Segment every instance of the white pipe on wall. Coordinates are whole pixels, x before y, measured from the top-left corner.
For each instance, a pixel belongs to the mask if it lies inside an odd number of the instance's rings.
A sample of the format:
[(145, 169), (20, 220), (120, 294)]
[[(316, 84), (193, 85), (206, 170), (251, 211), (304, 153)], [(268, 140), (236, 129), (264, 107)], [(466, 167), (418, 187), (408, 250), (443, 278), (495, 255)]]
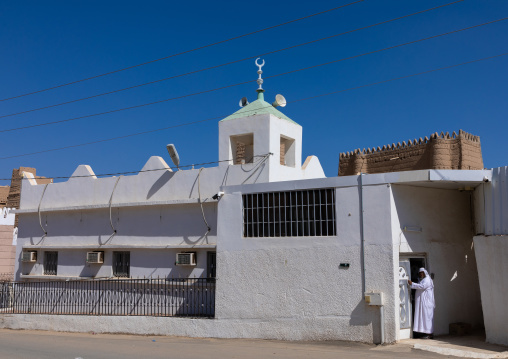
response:
[(379, 344), (384, 344), (385, 342), (385, 329), (384, 310), (384, 305), (381, 305), (380, 308), (380, 323), (381, 343)]

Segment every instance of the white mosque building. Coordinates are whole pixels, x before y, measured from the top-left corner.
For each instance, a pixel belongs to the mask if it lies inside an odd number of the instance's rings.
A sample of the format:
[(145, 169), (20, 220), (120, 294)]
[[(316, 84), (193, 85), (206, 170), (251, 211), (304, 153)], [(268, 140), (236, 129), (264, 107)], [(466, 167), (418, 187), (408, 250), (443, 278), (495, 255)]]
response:
[[(326, 178), (317, 157), (309, 155), (302, 164), (302, 127), (278, 110), (286, 101), (279, 95), (273, 105), (264, 100), (260, 63), (257, 99), (219, 122), (219, 159), (228, 159), (213, 167), (173, 171), (161, 157), (151, 157), (137, 175), (97, 178), (89, 166), (80, 164), (67, 182), (37, 185), (29, 173), (23, 183), (19, 216), (16, 273), (17, 280), (27, 282), (57, 281), (82, 282), (127, 278), (215, 278), (213, 319), (142, 316), (80, 316), (23, 313), (4, 316), (2, 327), (51, 330), (109, 332), (227, 338), (257, 338), (295, 340), (346, 340), (366, 342), (394, 342), (411, 336), (411, 307), (406, 282), (413, 267), (425, 265), (434, 276), (436, 304), (435, 313), (435, 335), (448, 333), (450, 323), (463, 322), (487, 328), (487, 336), (508, 344), (508, 337), (497, 329), (496, 319), (486, 302), (506, 318), (507, 309), (489, 303), (496, 288), (482, 281), (494, 268), (491, 261), (503, 263), (499, 254), (486, 254), (492, 245), (488, 229), (497, 213), (485, 211), (507, 170), (428, 170)], [(495, 231), (505, 241), (495, 244), (507, 250), (508, 227), (504, 218)], [(102, 263), (90, 264), (89, 253), (101, 253)], [(189, 265), (178, 265), (178, 254), (188, 254)], [(482, 223), (472, 231), (472, 216)]]

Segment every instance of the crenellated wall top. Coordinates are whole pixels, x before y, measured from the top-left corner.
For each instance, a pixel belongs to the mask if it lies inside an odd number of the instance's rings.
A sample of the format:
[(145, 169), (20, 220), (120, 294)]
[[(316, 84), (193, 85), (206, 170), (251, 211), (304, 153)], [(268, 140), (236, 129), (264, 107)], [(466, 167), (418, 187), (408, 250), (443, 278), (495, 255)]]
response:
[(480, 137), (466, 132), (460, 129), (458, 135), (454, 130), (450, 136), (449, 132), (443, 133), (445, 132), (440, 133), (436, 132), (427, 137), (411, 140), (395, 143), (385, 145), (381, 147), (374, 147), (361, 150), (360, 148), (356, 149), (352, 151), (344, 152), (340, 154), (340, 159), (346, 159), (351, 157), (355, 155), (360, 155), (371, 154), (381, 152), (390, 151), (426, 144), (433, 140), (441, 139), (444, 140), (451, 140), (460, 139), (478, 143), (480, 143)]

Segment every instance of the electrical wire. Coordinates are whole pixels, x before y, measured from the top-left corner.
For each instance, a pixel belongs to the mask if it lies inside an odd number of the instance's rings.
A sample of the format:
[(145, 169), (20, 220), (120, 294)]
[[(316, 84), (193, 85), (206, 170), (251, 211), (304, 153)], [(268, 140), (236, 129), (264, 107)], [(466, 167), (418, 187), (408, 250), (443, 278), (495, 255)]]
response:
[(456, 30), (416, 40), (400, 44), (377, 50), (336, 60), (320, 64), (307, 67), (286, 72), (278, 74), (265, 77), (267, 79), (294, 73), (311, 69), (332, 64), (372, 54), (393, 49), (400, 47), (405, 46), (424, 41), (448, 35), (457, 33), (463, 31), (468, 30), (495, 23), (508, 20), (508, 16), (500, 19), (490, 21), (485, 23), (479, 24)]
[(43, 227), (41, 217), (41, 206), (44, 195), (49, 184), (48, 182), (44, 187), (40, 200), (38, 207), (38, 217), (40, 226), (44, 234), (41, 238), (37, 244), (39, 244), (43, 242), (47, 235), (47, 232), (45, 228)]
[[(161, 131), (173, 128), (181, 127), (205, 122), (225, 118), (230, 114), (211, 118), (175, 125), (165, 127), (116, 137), (79, 144), (72, 145), (56, 148), (38, 151), (24, 154), (0, 157), (0, 160), (22, 157), (73, 148), (90, 145), (117, 140)], [(358, 89), (372, 86), (389, 82), (421, 75), (443, 70), (465, 65), (500, 57), (508, 55), (508, 53), (500, 54), (456, 64), (434, 69), (412, 74), (394, 78), (367, 84), (336, 91), (286, 102), (289, 104), (308, 100)], [(258, 109), (251, 111), (260, 111)], [(2, 179), (6, 181), (11, 179)]]
[(4, 115), (0, 115), (0, 118), (5, 118), (42, 110), (61, 106), (95, 98), (116, 93), (162, 82), (214, 69), (242, 62), (260, 57), (264, 57), (276, 53), (281, 52), (300, 47), (352, 33), (362, 30), (378, 26), (427, 12), (455, 4), (466, 0), (458, 0), (453, 2), (434, 7), (384, 21), (336, 34), (310, 41), (271, 51), (213, 66), (208, 67), (177, 75), (148, 82), (127, 87), (94, 95), (68, 101), (14, 113)]
[(237, 36), (198, 47), (156, 59), (119, 69), (100, 74), (66, 83), (35, 91), (2, 99), (0, 101), (1, 102), (27, 96), (71, 85), (90, 80), (121, 72), (153, 63), (171, 58), (190, 53), (210, 47), (214, 46), (249, 36), (293, 23), (340, 9), (365, 1), (363, 0), (358, 0), (356, 1), (342, 5), (309, 15), (278, 24)]
[(294, 103), (308, 100), (330, 95), (337, 94), (343, 92), (359, 89), (372, 86), (399, 80), (417, 76), (431, 73), (456, 67), (465, 65), (496, 58), (508, 55), (508, 52), (483, 58), (473, 60), (457, 64), (447, 66), (407, 75), (380, 81), (363, 85), (353, 87), (324, 94), (317, 95), (305, 98), (294, 100), (287, 103)]
[(268, 153), (255, 167), (253, 173), (252, 173), (241, 183), (244, 184), (260, 169), (264, 167), (264, 164), (268, 159), (270, 155), (274, 155), (272, 153)]
[(197, 177), (198, 183), (198, 196), (200, 207), (201, 207), (202, 217), (206, 227), (207, 227), (207, 230), (203, 237), (206, 238), (208, 237), (206, 236), (210, 233), (211, 229), (206, 219), (204, 211), (203, 204), (201, 196), (200, 185), (200, 179), (201, 173), (204, 168), (200, 168), (198, 174), (198, 179)]
[(113, 224), (112, 217), (112, 206), (113, 196), (119, 181), (122, 177), (123, 176), (119, 176), (116, 181), (111, 194), (109, 201), (109, 215), (110, 225), (113, 231), (112, 235), (111, 236), (108, 240), (112, 238), (117, 232)]
[[(89, 175), (67, 176), (61, 176), (43, 177), (39, 176), (18, 178), (18, 180), (45, 179), (63, 179), (80, 178), (103, 177), (121, 176), (131, 174), (136, 174), (148, 172), (165, 171), (172, 168), (160, 168), (156, 169), (142, 170), (120, 172)], [(231, 162), (231, 160), (221, 160), (215, 161), (180, 166), (177, 168), (185, 168), (190, 167), (207, 165), (220, 163), (225, 162)], [(267, 153), (269, 154), (257, 155), (252, 156), (252, 158), (260, 157), (262, 158), (253, 164), (257, 165), (260, 163), (265, 161), (268, 156), (272, 155), (272, 153)], [(1, 181), (11, 180), (11, 178), (0, 178), (0, 182)], [(109, 201), (112, 201), (114, 190)], [(118, 178), (117, 184), (119, 180)], [(116, 189), (116, 183), (115, 186)], [(111, 224), (112, 227), (112, 221)]]
[[(22, 130), (37, 127), (45, 126), (73, 121), (86, 118), (94, 117), (137, 108), (153, 105), (203, 94), (217, 91), (250, 83), (257, 81), (255, 79), (238, 83), (207, 90), (197, 92), (179, 96), (138, 105), (92, 114), (66, 119), (31, 125), (23, 126), (15, 128), (0, 130), (0, 133)], [(428, 37), (419, 39), (364, 53), (343, 58), (319, 64), (265, 77), (264, 80), (268, 79), (304, 71), (340, 62), (365, 56), (393, 49), (448, 35), (492, 24), (498, 22), (508, 20), (508, 16), (504, 18), (484, 23), (475, 25)]]

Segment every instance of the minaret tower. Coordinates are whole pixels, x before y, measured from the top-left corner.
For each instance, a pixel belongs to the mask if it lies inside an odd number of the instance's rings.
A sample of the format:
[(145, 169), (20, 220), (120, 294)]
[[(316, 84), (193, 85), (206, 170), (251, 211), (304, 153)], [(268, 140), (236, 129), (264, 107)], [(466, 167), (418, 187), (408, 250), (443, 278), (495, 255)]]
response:
[(222, 166), (234, 165), (253, 166), (264, 159), (269, 171), (269, 181), (279, 181), (285, 179), (295, 179), (300, 177), (302, 164), (302, 127), (277, 109), (286, 105), (286, 101), (282, 95), (277, 95), (274, 104), (267, 103), (264, 99), (264, 94), (262, 74), (262, 68), (265, 64), (264, 59), (261, 64), (258, 57), (255, 62), (258, 68), (257, 91), (257, 99), (250, 104), (245, 96), (240, 101), (241, 109), (219, 122), (219, 160), (229, 160), (220, 164)]

